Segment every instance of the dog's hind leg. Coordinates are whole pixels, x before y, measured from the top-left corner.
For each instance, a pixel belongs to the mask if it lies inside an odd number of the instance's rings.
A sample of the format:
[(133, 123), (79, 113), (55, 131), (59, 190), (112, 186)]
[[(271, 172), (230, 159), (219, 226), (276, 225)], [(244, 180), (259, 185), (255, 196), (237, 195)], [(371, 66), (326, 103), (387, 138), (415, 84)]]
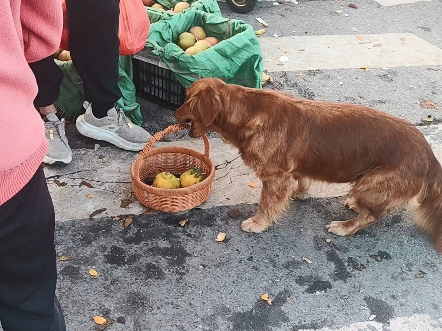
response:
[(241, 226), (242, 231), (259, 233), (265, 230), (275, 221), (279, 214), (287, 208), (293, 189), (291, 174), (279, 174), (267, 177), (263, 180), (263, 186), (258, 211), (256, 215), (244, 221)]
[(329, 232), (343, 236), (351, 235), (378, 221), (388, 210), (403, 203), (403, 200), (400, 194), (404, 181), (396, 172), (385, 172), (381, 170), (374, 170), (365, 174), (354, 186), (350, 192), (350, 198), (346, 200), (346, 205), (350, 208), (359, 212), (359, 216), (354, 219), (346, 221), (335, 221), (325, 226)]

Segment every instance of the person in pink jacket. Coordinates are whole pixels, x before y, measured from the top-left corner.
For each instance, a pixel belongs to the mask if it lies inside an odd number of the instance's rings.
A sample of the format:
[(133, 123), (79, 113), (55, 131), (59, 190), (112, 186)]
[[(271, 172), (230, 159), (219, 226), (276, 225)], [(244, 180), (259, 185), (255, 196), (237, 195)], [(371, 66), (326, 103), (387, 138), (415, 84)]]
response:
[(54, 239), (55, 218), (53, 206), (41, 164), (48, 148), (43, 121), (33, 104), (37, 91), (36, 80), (28, 64), (48, 57), (56, 51), (60, 42), (62, 27), (61, 0), (1, 0), (0, 5), (0, 208), (0, 320), (4, 331), (66, 331), (63, 314), (55, 294), (57, 273)]

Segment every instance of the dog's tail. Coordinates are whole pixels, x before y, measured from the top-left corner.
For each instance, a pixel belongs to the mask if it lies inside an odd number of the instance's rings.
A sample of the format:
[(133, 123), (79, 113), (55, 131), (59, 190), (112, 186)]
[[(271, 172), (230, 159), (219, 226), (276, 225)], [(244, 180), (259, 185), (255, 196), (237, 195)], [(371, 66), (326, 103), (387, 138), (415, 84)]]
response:
[(436, 159), (436, 163), (431, 168), (422, 187), (420, 194), (416, 197), (418, 205), (416, 209), (414, 209), (414, 215), (416, 223), (431, 239), (437, 251), (442, 252), (442, 168)]

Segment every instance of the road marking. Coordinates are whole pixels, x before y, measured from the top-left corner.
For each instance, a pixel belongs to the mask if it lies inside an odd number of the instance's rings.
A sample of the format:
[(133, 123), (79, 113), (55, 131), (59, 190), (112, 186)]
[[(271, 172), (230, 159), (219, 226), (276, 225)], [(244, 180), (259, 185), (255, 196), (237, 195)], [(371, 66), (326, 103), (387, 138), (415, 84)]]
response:
[[(324, 69), (331, 69), (387, 67), (397, 67), (431, 65), (442, 65), (442, 49), (435, 46), (411, 33), (391, 33), (387, 34), (349, 35), (288, 36), (284, 37), (259, 37), (264, 60), (264, 69), (270, 72)], [(288, 57), (287, 63), (279, 61), (282, 56)]]

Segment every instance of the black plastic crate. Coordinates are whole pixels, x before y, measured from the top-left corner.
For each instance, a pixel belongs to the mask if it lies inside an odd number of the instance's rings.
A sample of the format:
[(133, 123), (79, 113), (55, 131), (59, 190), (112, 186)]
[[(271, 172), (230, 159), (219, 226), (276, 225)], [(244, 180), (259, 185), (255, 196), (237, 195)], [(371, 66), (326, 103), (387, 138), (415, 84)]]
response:
[(176, 78), (171, 70), (166, 67), (161, 65), (155, 58), (138, 55), (134, 55), (132, 58), (133, 64), (133, 79), (136, 89), (137, 95), (144, 99), (148, 100), (168, 108), (175, 110), (184, 103), (185, 97), (185, 88)]

